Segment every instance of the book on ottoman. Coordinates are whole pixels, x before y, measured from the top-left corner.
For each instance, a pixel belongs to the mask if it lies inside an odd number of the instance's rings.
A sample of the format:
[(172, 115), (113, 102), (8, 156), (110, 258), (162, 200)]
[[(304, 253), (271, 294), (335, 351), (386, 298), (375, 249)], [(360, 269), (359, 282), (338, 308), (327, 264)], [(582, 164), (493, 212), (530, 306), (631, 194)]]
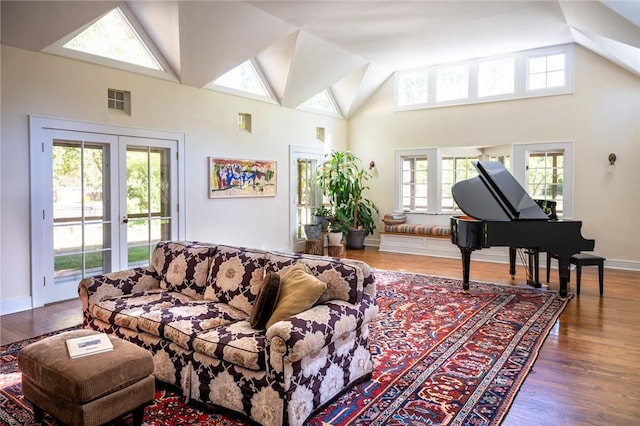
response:
[(69, 339), (66, 342), (70, 357), (75, 358), (109, 351), (113, 350), (113, 345), (107, 334), (92, 334), (94, 335), (85, 336)]

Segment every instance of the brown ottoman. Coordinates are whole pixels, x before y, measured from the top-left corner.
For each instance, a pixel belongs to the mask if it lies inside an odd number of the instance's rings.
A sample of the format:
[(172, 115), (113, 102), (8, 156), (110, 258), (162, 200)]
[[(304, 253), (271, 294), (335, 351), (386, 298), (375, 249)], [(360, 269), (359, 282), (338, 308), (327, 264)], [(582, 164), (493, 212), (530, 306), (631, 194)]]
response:
[(24, 397), (33, 404), (35, 421), (41, 421), (44, 411), (70, 425), (101, 425), (127, 413), (133, 412), (133, 425), (141, 425), (145, 405), (155, 399), (155, 380), (153, 376), (153, 360), (150, 352), (132, 343), (109, 335), (115, 349), (111, 351), (70, 359), (66, 343), (67, 339), (99, 333), (92, 330), (76, 330), (49, 337), (29, 345), (18, 353), (18, 366), (22, 373), (22, 385)]

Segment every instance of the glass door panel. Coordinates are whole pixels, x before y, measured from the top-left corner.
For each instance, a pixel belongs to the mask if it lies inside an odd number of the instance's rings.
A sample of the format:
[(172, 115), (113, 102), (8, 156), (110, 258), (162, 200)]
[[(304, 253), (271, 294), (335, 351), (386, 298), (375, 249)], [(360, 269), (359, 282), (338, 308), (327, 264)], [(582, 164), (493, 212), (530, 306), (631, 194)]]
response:
[(296, 240), (302, 240), (305, 238), (304, 229), (304, 225), (312, 223), (312, 214), (317, 207), (316, 198), (317, 186), (314, 179), (315, 165), (315, 160), (299, 158), (297, 162), (298, 178), (296, 200), (297, 217), (296, 224)]
[(308, 147), (296, 146), (290, 146), (290, 203), (289, 218), (291, 237), (291, 250), (297, 252), (304, 251), (305, 241), (304, 224), (313, 223), (313, 214), (318, 207), (322, 205), (322, 194), (315, 180), (315, 172), (318, 165), (323, 160), (323, 151), (318, 149)]
[(126, 152), (126, 181), (127, 185), (126, 202), (126, 217), (124, 221), (126, 225), (127, 257), (128, 268), (148, 264), (152, 252), (158, 241), (171, 239), (172, 231), (171, 190), (171, 147), (143, 146), (135, 146), (127, 145)]
[(54, 278), (56, 282), (72, 279), (77, 280), (81, 278), (106, 272), (104, 256), (110, 257), (111, 245), (108, 237), (110, 225), (107, 215), (109, 208), (104, 207), (109, 198), (103, 196), (104, 179), (102, 171), (105, 167), (105, 159), (108, 155), (108, 146), (80, 141), (65, 141), (55, 140), (53, 147), (53, 176), (54, 198), (53, 212)]
[(109, 187), (107, 174), (110, 167), (110, 159), (111, 147), (108, 141), (99, 142), (90, 138), (52, 138), (52, 224), (53, 272), (52, 277), (53, 285), (46, 290), (48, 301), (55, 301), (77, 296), (77, 283), (82, 278), (112, 271), (112, 251), (110, 194), (106, 193)]

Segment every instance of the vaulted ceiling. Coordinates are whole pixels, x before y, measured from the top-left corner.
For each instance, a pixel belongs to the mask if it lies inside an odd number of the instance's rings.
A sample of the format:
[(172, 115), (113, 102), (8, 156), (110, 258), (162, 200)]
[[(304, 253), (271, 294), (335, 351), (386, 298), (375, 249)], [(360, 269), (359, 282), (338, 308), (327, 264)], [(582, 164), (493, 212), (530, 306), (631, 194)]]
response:
[(640, 1), (591, 0), (471, 1), (122, 1), (3, 1), (1, 5), (1, 42), (6, 45), (29, 50), (47, 52), (57, 42), (83, 29), (117, 6), (123, 6), (129, 9), (169, 66), (171, 78), (185, 85), (201, 88), (248, 59), (255, 58), (281, 106), (293, 108), (326, 88), (330, 88), (344, 116), (352, 115), (394, 71), (575, 42), (640, 76)]

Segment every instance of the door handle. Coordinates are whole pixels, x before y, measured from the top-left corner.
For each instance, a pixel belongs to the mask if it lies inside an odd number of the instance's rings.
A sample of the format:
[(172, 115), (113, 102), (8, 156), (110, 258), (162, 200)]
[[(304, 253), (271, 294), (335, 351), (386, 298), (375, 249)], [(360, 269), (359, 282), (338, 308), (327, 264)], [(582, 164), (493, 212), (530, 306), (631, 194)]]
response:
[(128, 218), (126, 217), (124, 217), (122, 221), (122, 223), (127, 224), (128, 222)]

